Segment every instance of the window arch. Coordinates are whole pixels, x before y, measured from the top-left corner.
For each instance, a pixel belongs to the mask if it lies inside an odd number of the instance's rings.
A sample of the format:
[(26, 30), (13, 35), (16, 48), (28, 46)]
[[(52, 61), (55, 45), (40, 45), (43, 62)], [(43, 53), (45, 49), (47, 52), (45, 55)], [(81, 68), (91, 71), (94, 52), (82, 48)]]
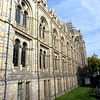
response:
[(18, 24), (20, 24), (20, 17), (21, 7), (19, 6), (17, 6), (15, 19)]
[(15, 42), (13, 54), (13, 60), (14, 66), (18, 66), (18, 61), (19, 49), (20, 42), (19, 39), (16, 39)]
[(43, 39), (46, 39), (47, 34), (46, 36), (47, 30), (49, 30), (48, 27), (48, 23), (46, 19), (42, 16), (40, 18), (39, 31), (39, 37)]
[(62, 35), (61, 40), (61, 50), (64, 54), (65, 49), (64, 44), (65, 40), (64, 42), (64, 37)]
[(22, 1), (21, 4), (24, 8), (25, 4), (24, 1), (23, 3)]
[(25, 64), (26, 60), (25, 62), (26, 58), (26, 49), (27, 45), (25, 41), (23, 44), (22, 52), (21, 59), (22, 68), (23, 67), (25, 67)]
[(53, 46), (57, 46), (56, 42), (57, 44), (57, 38), (58, 36), (57, 31), (54, 27), (53, 32)]

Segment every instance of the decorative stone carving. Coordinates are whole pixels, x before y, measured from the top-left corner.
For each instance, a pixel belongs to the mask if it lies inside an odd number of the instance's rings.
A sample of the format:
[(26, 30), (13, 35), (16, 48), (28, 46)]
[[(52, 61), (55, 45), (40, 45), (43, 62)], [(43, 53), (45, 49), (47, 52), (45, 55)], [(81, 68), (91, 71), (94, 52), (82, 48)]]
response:
[(51, 7), (48, 12), (52, 18), (56, 21), (57, 21), (57, 17), (56, 14), (55, 9), (51, 10)]
[(63, 25), (64, 32), (67, 33), (68, 33), (68, 30), (65, 22)]
[(60, 21), (59, 18), (57, 22), (59, 26), (62, 30), (63, 27), (63, 25), (62, 18)]
[(37, 0), (37, 1), (47, 12), (47, 1), (45, 0)]

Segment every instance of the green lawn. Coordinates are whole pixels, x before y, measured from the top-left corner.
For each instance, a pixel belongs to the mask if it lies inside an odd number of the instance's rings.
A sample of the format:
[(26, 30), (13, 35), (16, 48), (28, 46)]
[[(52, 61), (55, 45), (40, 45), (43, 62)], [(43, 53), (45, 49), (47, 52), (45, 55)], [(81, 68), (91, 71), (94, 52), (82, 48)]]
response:
[[(75, 89), (60, 97), (55, 99), (56, 100), (96, 100), (95, 97), (95, 92), (93, 93), (91, 93), (92, 89), (92, 87), (89, 87), (81, 86)], [(95, 91), (95, 90), (94, 89), (94, 91)]]

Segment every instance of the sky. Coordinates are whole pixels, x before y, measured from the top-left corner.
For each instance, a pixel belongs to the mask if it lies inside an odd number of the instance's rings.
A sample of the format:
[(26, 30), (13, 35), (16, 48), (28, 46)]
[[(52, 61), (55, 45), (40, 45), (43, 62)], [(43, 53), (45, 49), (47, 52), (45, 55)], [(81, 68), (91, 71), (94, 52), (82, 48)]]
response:
[(71, 21), (76, 28), (77, 30), (81, 29), (82, 35), (83, 35), (83, 39), (85, 40), (87, 55), (87, 57), (91, 57), (93, 54), (93, 53), (97, 54), (100, 59), (100, 0), (47, 0), (48, 7), (48, 11), (50, 7), (52, 10), (54, 7), (57, 17), (57, 19), (61, 19), (64, 21), (62, 22), (67, 22)]

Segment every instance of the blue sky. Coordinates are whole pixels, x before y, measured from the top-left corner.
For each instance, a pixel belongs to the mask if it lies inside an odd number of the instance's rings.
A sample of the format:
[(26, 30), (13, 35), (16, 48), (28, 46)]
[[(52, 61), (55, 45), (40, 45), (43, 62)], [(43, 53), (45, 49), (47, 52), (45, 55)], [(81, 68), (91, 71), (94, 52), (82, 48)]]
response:
[(62, 22), (67, 22), (71, 20), (74, 25), (77, 29), (80, 29), (81, 27), (82, 34), (84, 39), (86, 43), (87, 57), (92, 56), (93, 53), (96, 53), (100, 59), (100, 0), (47, 0), (48, 8), (49, 10), (49, 8), (53, 9), (54, 8), (56, 12), (57, 17), (58, 19), (62, 19), (64, 21)]

